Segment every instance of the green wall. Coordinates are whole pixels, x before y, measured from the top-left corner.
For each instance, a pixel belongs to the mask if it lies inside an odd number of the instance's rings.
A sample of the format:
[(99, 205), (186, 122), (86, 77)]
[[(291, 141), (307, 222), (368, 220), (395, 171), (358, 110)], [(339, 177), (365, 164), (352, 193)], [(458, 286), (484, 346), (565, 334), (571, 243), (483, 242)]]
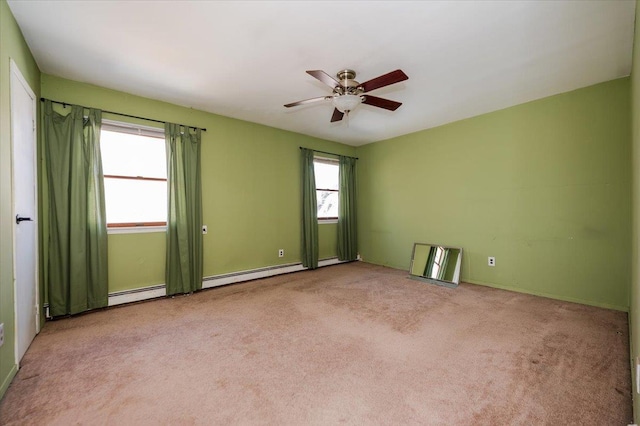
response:
[(636, 12), (633, 54), (633, 61), (631, 79), (631, 110), (632, 152), (631, 160), (632, 164), (632, 232), (631, 269), (630, 310), (629, 316), (630, 334), (632, 382), (634, 386), (632, 393), (634, 405), (634, 415), (635, 423), (640, 423), (640, 396), (636, 391), (635, 386), (636, 380), (633, 360), (640, 355), (640, 326), (638, 322), (640, 318), (640, 267), (638, 259), (640, 254), (639, 250), (640, 242), (640, 196), (640, 74), (640, 2), (636, 2)]
[[(365, 261), (408, 269), (413, 241), (424, 241), (464, 247), (462, 280), (624, 310), (630, 306), (632, 356), (640, 356), (640, 327), (634, 326), (640, 316), (640, 269), (637, 261), (640, 238), (640, 119), (640, 77), (633, 72), (631, 79), (620, 79), (394, 139), (356, 148), (72, 81), (40, 73), (5, 0), (0, 0), (0, 322), (5, 323), (5, 344), (0, 350), (0, 398), (15, 373), (11, 188), (9, 58), (13, 58), (38, 96), (146, 117), (207, 127), (203, 137), (203, 194), (204, 220), (210, 231), (204, 238), (205, 276), (299, 261), (300, 232), (299, 225), (300, 186), (298, 145), (359, 157), (360, 251)], [(164, 233), (109, 235), (110, 292), (164, 283)], [(320, 258), (335, 256), (336, 236), (335, 225), (320, 225)], [(636, 18), (634, 71), (640, 61)], [(487, 256), (496, 256), (497, 266), (491, 268), (486, 265)], [(634, 392), (634, 411), (639, 421), (640, 405)], [(285, 248), (285, 258), (277, 258), (278, 248)]]
[[(355, 148), (341, 144), (158, 101), (43, 74), (41, 88), (43, 97), (128, 114), (198, 126), (206, 128), (202, 138), (203, 221), (208, 227), (208, 234), (204, 236), (204, 275), (208, 276), (300, 261), (300, 161), (299, 146), (349, 155), (355, 155)], [(110, 234), (109, 239), (109, 291), (112, 292), (164, 283), (165, 254), (164, 233), (141, 233), (137, 234)], [(319, 227), (320, 259), (336, 256), (336, 224), (324, 224)], [(285, 249), (285, 257), (278, 258), (279, 248)], [(121, 117), (105, 114), (105, 118), (125, 120)]]
[[(623, 310), (629, 307), (631, 210), (630, 195), (630, 80), (623, 78), (408, 135), (359, 147), (359, 225), (360, 253), (365, 261), (408, 270), (413, 241), (463, 247), (462, 281), (475, 283)], [(487, 266), (487, 256), (496, 256), (496, 267)]]
[(17, 370), (15, 359), (15, 341), (13, 263), (13, 250), (12, 177), (10, 113), (10, 58), (14, 60), (16, 64), (36, 95), (40, 93), (40, 72), (25, 42), (21, 32), (5, 0), (0, 0), (0, 323), (4, 323), (5, 335), (5, 343), (0, 349), (0, 399), (4, 393)]

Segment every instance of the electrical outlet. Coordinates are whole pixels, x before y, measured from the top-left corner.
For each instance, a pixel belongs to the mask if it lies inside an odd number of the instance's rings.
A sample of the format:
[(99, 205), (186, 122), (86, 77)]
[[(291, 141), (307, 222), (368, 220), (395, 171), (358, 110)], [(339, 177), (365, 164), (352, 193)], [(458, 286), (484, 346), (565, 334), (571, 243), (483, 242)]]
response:
[(488, 257), (488, 266), (495, 266), (496, 262), (496, 261), (495, 257)]
[(278, 257), (280, 258), (284, 257), (284, 249), (279, 249), (278, 253)]
[(202, 227), (202, 231), (203, 235), (206, 235), (208, 233), (208, 229), (207, 225), (203, 225)]
[(0, 323), (0, 348), (4, 343), (4, 324), (2, 323)]

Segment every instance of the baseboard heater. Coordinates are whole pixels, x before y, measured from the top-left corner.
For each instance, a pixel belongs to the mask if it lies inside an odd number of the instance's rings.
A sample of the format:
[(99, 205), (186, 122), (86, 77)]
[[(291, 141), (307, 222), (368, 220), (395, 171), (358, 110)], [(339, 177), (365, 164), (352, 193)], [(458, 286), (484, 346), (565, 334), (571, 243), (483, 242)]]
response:
[[(292, 263), (236, 272), (205, 277), (204, 276), (202, 289), (204, 289), (268, 277), (283, 274), (301, 271), (307, 269), (300, 263)], [(166, 288), (164, 284), (150, 286), (117, 292), (109, 293), (108, 306), (113, 306), (156, 298), (166, 296)], [(318, 261), (318, 267), (328, 266), (336, 264), (345, 263), (345, 261), (341, 261), (336, 257), (325, 259)], [(48, 304), (44, 304), (46, 318), (50, 318)]]
[[(204, 289), (258, 279), (283, 274), (301, 271), (307, 269), (300, 263), (291, 263), (243, 271), (204, 277), (202, 287)], [(166, 289), (164, 284), (112, 293), (109, 294), (109, 306), (112, 306), (166, 296)], [(335, 257), (321, 260), (317, 263), (319, 267), (327, 266), (342, 263), (346, 263)]]

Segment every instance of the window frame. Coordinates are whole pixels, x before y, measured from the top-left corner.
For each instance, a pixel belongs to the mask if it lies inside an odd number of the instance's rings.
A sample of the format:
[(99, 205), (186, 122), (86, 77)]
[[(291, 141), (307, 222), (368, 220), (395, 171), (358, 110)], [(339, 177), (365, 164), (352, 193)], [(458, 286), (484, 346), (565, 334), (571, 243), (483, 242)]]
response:
[[(316, 162), (321, 163), (334, 165), (338, 167), (338, 187), (339, 185), (339, 159), (327, 157), (319, 156), (314, 156), (314, 168)], [(323, 224), (329, 224), (338, 222), (338, 217), (321, 217), (317, 216), (318, 223)], [(334, 192), (339, 194), (339, 189), (328, 189), (320, 188), (316, 187), (316, 199), (319, 191), (330, 192)]]
[[(148, 126), (120, 121), (104, 119), (102, 121), (101, 130), (128, 134), (155, 138), (160, 139), (164, 142), (165, 134), (163, 128)], [(167, 224), (165, 220), (164, 222), (127, 222), (107, 223), (107, 229), (108, 233), (157, 232), (165, 232)], [(103, 179), (117, 179), (143, 181), (154, 181), (167, 182), (167, 178), (147, 177), (143, 176), (121, 175), (103, 174)]]

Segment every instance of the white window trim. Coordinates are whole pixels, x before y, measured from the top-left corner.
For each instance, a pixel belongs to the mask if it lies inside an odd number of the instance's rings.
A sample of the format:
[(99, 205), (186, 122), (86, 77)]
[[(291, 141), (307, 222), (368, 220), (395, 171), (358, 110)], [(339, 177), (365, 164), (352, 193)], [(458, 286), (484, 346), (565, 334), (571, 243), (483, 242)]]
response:
[(137, 135), (146, 136), (164, 139), (165, 138), (164, 129), (162, 128), (131, 123), (106, 119), (102, 119), (102, 123), (101, 130), (104, 130)]
[[(130, 134), (153, 137), (161, 139), (165, 139), (164, 128), (143, 125), (120, 121), (106, 119), (102, 119), (102, 123), (101, 130), (111, 131)], [(129, 234), (166, 232), (166, 225), (153, 225), (149, 226), (139, 226), (117, 227), (107, 227), (107, 234)]]
[[(318, 160), (318, 162), (323, 163), (328, 163), (333, 165), (337, 165), (339, 168), (339, 160), (340, 159), (314, 155), (314, 161)], [(317, 221), (319, 225), (326, 224), (336, 224), (338, 223), (338, 219), (332, 219), (334, 218), (329, 219), (325, 218), (317, 218)]]
[(126, 234), (149, 233), (155, 233), (166, 232), (166, 225), (164, 226), (144, 226), (122, 227), (107, 227), (107, 234)]
[(320, 156), (314, 156), (314, 161), (317, 160), (320, 162), (328, 163), (338, 165), (339, 167), (339, 159), (335, 158), (326, 157)]
[(319, 225), (328, 224), (336, 224), (338, 223), (338, 219), (328, 219), (318, 218), (318, 223)]

